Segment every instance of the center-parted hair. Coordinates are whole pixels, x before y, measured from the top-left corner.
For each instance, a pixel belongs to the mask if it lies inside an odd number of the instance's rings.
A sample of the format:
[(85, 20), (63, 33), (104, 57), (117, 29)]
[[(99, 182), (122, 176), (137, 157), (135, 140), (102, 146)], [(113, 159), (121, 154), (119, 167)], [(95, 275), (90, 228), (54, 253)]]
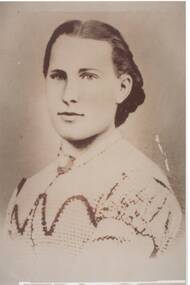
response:
[(79, 20), (73, 20), (65, 22), (56, 28), (48, 42), (45, 53), (43, 65), (43, 73), (46, 78), (47, 75), (50, 61), (51, 53), (53, 45), (58, 38), (62, 35), (66, 35), (73, 36), (85, 39), (92, 39), (96, 40), (105, 41), (112, 45), (112, 56), (113, 66), (116, 76), (118, 77), (121, 75), (126, 73), (132, 77), (133, 81), (132, 89), (129, 95), (123, 102), (118, 105), (115, 117), (115, 126), (117, 127), (124, 123), (129, 114), (130, 113), (135, 111), (137, 107), (143, 103), (145, 98), (145, 94), (143, 88), (143, 80), (140, 72), (133, 58), (132, 52), (130, 50), (128, 45), (121, 35), (119, 31), (110, 25), (96, 20), (91, 20), (83, 22)]

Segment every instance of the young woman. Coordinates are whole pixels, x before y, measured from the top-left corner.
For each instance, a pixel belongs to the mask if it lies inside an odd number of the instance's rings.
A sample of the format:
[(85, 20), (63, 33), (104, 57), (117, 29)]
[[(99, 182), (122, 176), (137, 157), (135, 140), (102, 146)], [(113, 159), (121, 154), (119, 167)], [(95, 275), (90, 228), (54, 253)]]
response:
[(123, 124), (130, 113), (135, 111), (138, 106), (143, 103), (145, 96), (143, 88), (143, 79), (127, 44), (117, 29), (107, 24), (97, 21), (88, 21), (84, 22), (73, 20), (62, 24), (54, 31), (47, 45), (44, 60), (43, 72), (46, 81), (47, 97), (49, 111), (54, 128), (61, 138), (61, 146), (59, 150), (57, 160), (29, 179), (24, 177), (14, 192), (9, 205), (6, 223), (6, 232), (13, 243), (32, 250), (36, 256), (49, 256), (54, 253), (69, 257), (78, 256), (102, 256), (105, 248), (112, 249), (106, 252), (106, 256), (112, 256), (113, 252), (122, 251), (126, 259), (134, 255), (147, 258), (159, 256), (166, 252), (170, 245), (174, 241), (181, 222), (181, 210), (167, 179), (157, 165), (123, 139), (117, 127)]

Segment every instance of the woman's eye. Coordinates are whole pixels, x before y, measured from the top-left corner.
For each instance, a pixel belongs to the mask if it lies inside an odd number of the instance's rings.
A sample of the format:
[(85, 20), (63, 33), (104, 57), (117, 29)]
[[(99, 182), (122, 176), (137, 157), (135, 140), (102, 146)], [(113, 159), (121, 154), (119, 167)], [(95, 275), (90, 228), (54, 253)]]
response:
[(57, 73), (52, 73), (51, 75), (50, 73), (50, 78), (58, 80), (65, 80), (66, 78), (65, 74)]
[(99, 77), (95, 74), (91, 73), (84, 73), (79, 76), (83, 79), (91, 80), (96, 79)]

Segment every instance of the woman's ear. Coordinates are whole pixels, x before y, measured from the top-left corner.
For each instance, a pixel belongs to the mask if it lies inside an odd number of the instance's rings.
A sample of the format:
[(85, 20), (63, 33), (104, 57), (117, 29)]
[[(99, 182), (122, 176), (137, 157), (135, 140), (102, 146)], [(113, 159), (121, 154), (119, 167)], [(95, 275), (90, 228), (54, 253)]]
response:
[(120, 89), (117, 95), (117, 104), (119, 104), (123, 102), (129, 95), (132, 89), (133, 81), (131, 76), (127, 74), (123, 74), (119, 77), (120, 85)]

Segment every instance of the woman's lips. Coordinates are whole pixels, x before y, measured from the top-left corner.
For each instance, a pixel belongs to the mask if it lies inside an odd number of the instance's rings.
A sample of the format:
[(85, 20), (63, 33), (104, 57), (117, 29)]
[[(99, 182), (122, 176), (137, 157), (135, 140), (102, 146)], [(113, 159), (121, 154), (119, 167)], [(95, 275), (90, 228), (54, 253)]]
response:
[(72, 116), (70, 117), (75, 116), (84, 116), (84, 114), (82, 113), (68, 112), (57, 112), (57, 115), (64, 116)]
[(57, 115), (60, 116), (61, 119), (65, 122), (71, 123), (75, 121), (78, 117), (84, 117), (84, 114), (83, 113), (67, 112), (57, 112)]

